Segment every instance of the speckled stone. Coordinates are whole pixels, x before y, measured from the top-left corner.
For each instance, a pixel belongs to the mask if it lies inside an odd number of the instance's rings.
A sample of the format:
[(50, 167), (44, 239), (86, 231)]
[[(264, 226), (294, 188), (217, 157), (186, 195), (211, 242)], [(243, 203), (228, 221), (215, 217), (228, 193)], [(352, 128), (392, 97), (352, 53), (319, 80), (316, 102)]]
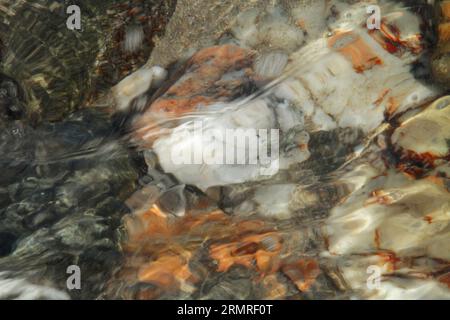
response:
[(120, 220), (127, 210), (123, 203), (135, 187), (138, 175), (131, 157), (125, 147), (119, 143), (106, 115), (90, 108), (70, 115), (66, 120), (56, 123), (45, 122), (34, 129), (18, 122), (8, 124), (0, 133), (1, 166), (4, 171), (0, 180), (0, 269), (8, 273), (1, 281), (15, 281), (26, 278), (22, 290), (36, 288), (32, 285), (42, 285), (66, 291), (67, 267), (75, 263), (82, 269), (84, 286), (90, 289), (69, 291), (67, 295), (73, 298), (93, 299), (101, 293), (112, 269), (119, 264), (121, 259), (116, 231), (120, 224)]
[(435, 51), (432, 56), (431, 65), (434, 77), (436, 81), (446, 88), (450, 88), (450, 1), (442, 0), (436, 3), (436, 25), (438, 39)]
[[(134, 71), (145, 63), (153, 46), (152, 38), (161, 31), (173, 11), (175, 1), (117, 1), (113, 0), (101, 1), (51, 1), (43, 0), (23, 1), (5, 0), (0, 3), (0, 72), (15, 79), (26, 94), (25, 115), (30, 122), (35, 123), (44, 120), (60, 120), (66, 115), (87, 105), (96, 104), (99, 97), (130, 72)], [(127, 29), (138, 26), (144, 34), (142, 45), (136, 52), (130, 53), (123, 50)], [(66, 8), (70, 5), (80, 6), (82, 30), (69, 30), (66, 26), (67, 15)]]

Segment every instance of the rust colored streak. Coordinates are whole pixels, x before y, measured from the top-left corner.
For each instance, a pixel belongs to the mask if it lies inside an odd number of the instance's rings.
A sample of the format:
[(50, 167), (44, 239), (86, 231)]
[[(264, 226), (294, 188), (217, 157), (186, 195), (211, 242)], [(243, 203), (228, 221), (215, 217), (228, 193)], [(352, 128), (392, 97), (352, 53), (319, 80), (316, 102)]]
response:
[(399, 51), (398, 47), (393, 44), (390, 42), (384, 42), (383, 48), (384, 46), (385, 50), (391, 54), (397, 53)]
[(365, 204), (365, 205), (369, 205), (377, 203), (383, 205), (388, 205), (393, 203), (394, 202), (394, 198), (388, 193), (382, 190), (376, 190), (372, 192), (372, 198), (368, 199)]
[(387, 110), (386, 111), (389, 116), (391, 116), (395, 113), (399, 106), (399, 104), (397, 100), (393, 97), (389, 97), (388, 100)]
[(221, 45), (203, 49), (192, 56), (180, 70), (184, 71), (183, 75), (176, 73), (172, 76), (173, 83), (162, 96), (153, 101), (147, 111), (134, 122), (134, 136), (142, 145), (151, 146), (155, 139), (165, 133), (154, 129), (158, 125), (158, 120), (163, 121), (171, 128), (178, 126), (178, 118), (186, 114), (209, 106), (217, 102), (227, 102), (232, 100), (242, 89), (248, 83), (254, 81), (252, 68), (254, 52), (232, 45)]
[[(246, 236), (234, 242), (224, 244), (214, 245), (211, 246), (210, 251), (211, 258), (218, 263), (217, 272), (226, 272), (234, 265), (242, 265), (248, 268), (252, 268), (256, 266), (257, 270), (263, 273), (274, 273), (279, 267), (277, 257), (282, 247), (281, 243), (281, 239), (279, 235), (275, 233), (270, 232), (263, 234)], [(270, 238), (273, 243), (273, 247), (267, 248), (263, 243), (263, 241), (268, 239)]]
[(369, 46), (361, 37), (351, 32), (338, 32), (328, 40), (328, 46), (338, 51), (351, 62), (356, 72), (360, 73), (366, 70), (370, 69), (376, 65), (380, 65), (383, 63), (382, 61)]
[[(202, 102), (206, 99), (209, 103), (211, 99), (216, 96), (210, 92), (220, 92), (223, 97), (231, 92), (227, 88), (241, 85), (244, 79), (239, 79), (233, 78), (229, 80), (221, 80), (222, 76), (226, 73), (230, 71), (243, 69), (252, 66), (253, 54), (252, 52), (233, 45), (223, 45), (221, 46), (214, 46), (201, 50), (190, 59), (187, 64), (187, 74), (174, 84), (161, 99), (163, 100), (172, 97), (176, 97), (186, 99), (193, 99), (196, 97), (202, 97), (196, 102), (192, 102), (191, 108)], [(172, 105), (171, 108), (176, 114), (183, 113), (184, 107), (181, 111), (173, 110), (183, 105)], [(155, 106), (150, 107), (154, 110)]]
[(416, 54), (420, 53), (423, 49), (421, 42), (422, 36), (419, 34), (414, 35), (407, 39), (402, 40), (401, 37), (400, 30), (394, 25), (389, 24), (382, 20), (380, 30), (369, 30), (369, 35), (385, 50), (389, 53), (398, 55), (403, 53), (405, 49), (409, 50), (413, 53)]
[(388, 271), (392, 272), (398, 269), (398, 265), (401, 261), (402, 260), (396, 256), (395, 252), (389, 251), (383, 251), (376, 254), (381, 257), (381, 258), (384, 263), (388, 263)]
[(220, 229), (225, 229), (224, 225), (229, 224), (230, 220), (228, 216), (219, 210), (197, 215), (188, 214), (181, 219), (171, 222), (165, 214), (154, 204), (150, 209), (143, 213), (132, 215), (138, 220), (139, 228), (134, 228), (129, 216), (126, 217), (125, 222), (129, 239), (126, 248), (133, 251), (138, 247), (142, 245), (142, 240), (153, 238), (169, 238), (189, 233), (192, 235), (201, 234), (206, 237), (215, 235), (221, 235)]
[(391, 40), (385, 37), (380, 31), (376, 30), (371, 30), (370, 29), (369, 34), (381, 47), (389, 53), (392, 54), (396, 54), (400, 52), (400, 48)]
[(298, 148), (303, 151), (307, 150), (308, 148), (308, 144), (301, 144), (297, 146), (299, 147)]
[(378, 228), (376, 228), (374, 234), (374, 238), (375, 246), (378, 250), (379, 248), (380, 250), (381, 244), (380, 232)]
[(133, 251), (146, 236), (147, 234), (151, 234), (155, 236), (165, 236), (170, 234), (170, 231), (168, 223), (167, 218), (159, 209), (158, 207), (154, 205), (150, 209), (143, 213), (139, 215), (135, 216), (125, 216), (125, 226), (128, 232), (129, 240), (125, 248)]
[(301, 259), (296, 262), (284, 265), (282, 268), (283, 273), (293, 282), (299, 290), (303, 292), (308, 291), (311, 286), (319, 275), (320, 273), (320, 269), (318, 264), (315, 260), (311, 259)]
[(296, 26), (303, 30), (306, 30), (306, 24), (304, 20), (305, 19), (301, 19), (297, 20), (295, 24), (296, 24)]
[(424, 168), (434, 168), (436, 160), (441, 159), (434, 154), (427, 152), (419, 154), (409, 150), (402, 150), (401, 161), (397, 167), (400, 171), (405, 172), (411, 175), (416, 178), (422, 175), (424, 171)]
[(166, 292), (181, 289), (183, 285), (194, 285), (199, 278), (197, 269), (191, 270), (189, 264), (194, 254), (200, 250), (205, 240), (211, 241), (210, 250), (211, 258), (217, 261), (219, 266), (219, 271), (225, 271), (233, 265), (242, 265), (249, 268), (255, 268), (263, 274), (272, 273), (279, 269), (278, 256), (282, 248), (282, 239), (280, 235), (270, 230), (263, 221), (255, 220), (241, 220), (228, 216), (220, 210), (210, 210), (199, 214), (195, 209), (189, 210), (183, 218), (174, 219), (164, 213), (157, 205), (153, 205), (150, 209), (139, 211), (125, 217), (125, 222), (128, 238), (124, 246), (127, 259), (121, 275), (129, 281), (151, 283), (157, 287), (139, 292), (142, 296), (155, 298)]
[(328, 235), (324, 235), (324, 245), (327, 251), (330, 251), (329, 246), (330, 248), (330, 239)]
[(373, 102), (375, 106), (379, 106), (391, 90), (392, 89), (387, 89), (383, 90), (375, 101)]
[(214, 46), (206, 48), (201, 50), (192, 57), (189, 63), (191, 65), (198, 65), (202, 64), (206, 62), (211, 62), (212, 65), (222, 70), (228, 69), (233, 66), (241, 67), (249, 62), (249, 51), (246, 50), (234, 45), (227, 44), (227, 45)]
[(450, 288), (450, 273), (447, 273), (443, 275), (438, 278), (439, 282), (440, 282), (448, 286), (449, 290)]
[(175, 288), (180, 284), (187, 281), (194, 282), (196, 281), (189, 268), (188, 264), (191, 254), (187, 252), (184, 257), (181, 253), (177, 255), (169, 253), (162, 255), (155, 261), (141, 267), (138, 273), (138, 280), (143, 282), (152, 283), (165, 288)]
[(425, 178), (429, 181), (439, 186), (444, 187), (445, 187), (445, 184), (443, 179), (437, 176), (428, 176), (430, 177)]
[(423, 169), (415, 166), (411, 166), (408, 164), (399, 164), (397, 167), (397, 169), (405, 175), (408, 179), (412, 179), (414, 180), (423, 175), (424, 171)]
[(446, 1), (441, 3), (441, 9), (443, 18), (450, 20), (450, 2)]
[(225, 215), (221, 210), (217, 210), (210, 213), (203, 215), (199, 215), (195, 216), (191, 215), (187, 215), (182, 221), (182, 223), (175, 224), (174, 229), (176, 234), (181, 234), (186, 231), (190, 230), (195, 233), (198, 228), (207, 226), (212, 224), (216, 224), (229, 223), (229, 219), (227, 215)]
[(427, 215), (423, 217), (424, 220), (430, 224), (434, 221), (433, 220), (432, 216), (428, 215)]
[(393, 43), (401, 46), (408, 49), (412, 52), (416, 54), (420, 53), (423, 49), (420, 43), (422, 39), (420, 33), (406, 40), (402, 40), (401, 37), (400, 30), (396, 26), (387, 24), (383, 21), (381, 25), (380, 31), (387, 39)]
[(241, 265), (248, 268), (252, 267), (254, 259), (254, 254), (240, 255), (233, 257), (233, 253), (236, 249), (236, 244), (226, 244), (222, 245), (216, 245), (212, 246), (210, 252), (211, 258), (218, 262), (217, 272), (226, 272), (231, 267), (236, 264), (237, 265)]
[(443, 23), (439, 24), (438, 28), (439, 40), (443, 42), (445, 42), (450, 41), (450, 22), (445, 22), (447, 23)]
[(169, 98), (159, 99), (151, 106), (152, 112), (162, 112), (166, 113), (166, 115), (175, 117), (193, 111), (198, 107), (202, 105), (205, 106), (215, 101), (212, 97), (208, 97), (200, 95), (191, 97)]
[(391, 25), (386, 24), (384, 21), (381, 23), (380, 30), (384, 36), (388, 39), (393, 42), (398, 43), (400, 42), (400, 33), (398, 29)]

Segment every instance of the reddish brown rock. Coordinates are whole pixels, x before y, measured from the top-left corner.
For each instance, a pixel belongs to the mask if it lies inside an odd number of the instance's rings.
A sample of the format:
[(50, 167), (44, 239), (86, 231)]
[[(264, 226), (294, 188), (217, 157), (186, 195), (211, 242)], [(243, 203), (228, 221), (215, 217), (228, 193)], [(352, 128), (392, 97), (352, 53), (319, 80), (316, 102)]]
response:
[[(172, 127), (177, 124), (177, 118), (189, 113), (203, 110), (213, 103), (230, 101), (238, 96), (242, 96), (244, 90), (252, 85), (254, 77), (251, 67), (253, 63), (254, 52), (232, 45), (219, 45), (200, 50), (189, 59), (182, 68), (183, 74), (180, 78), (169, 80), (174, 84), (158, 98), (153, 101), (145, 113), (135, 123), (137, 137), (147, 141), (153, 141), (153, 137), (163, 133), (161, 127)], [(179, 72), (175, 72), (174, 78), (178, 76)], [(152, 132), (158, 133), (152, 136)]]

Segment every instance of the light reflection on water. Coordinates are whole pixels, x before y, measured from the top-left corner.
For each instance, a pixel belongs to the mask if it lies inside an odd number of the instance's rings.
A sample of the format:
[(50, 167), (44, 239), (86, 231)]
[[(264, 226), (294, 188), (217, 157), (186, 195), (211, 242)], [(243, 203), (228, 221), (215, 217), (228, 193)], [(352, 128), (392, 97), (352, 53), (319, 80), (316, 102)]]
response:
[[(213, 47), (192, 41), (191, 57), (163, 69), (142, 68), (153, 47), (152, 36), (163, 30), (175, 3), (153, 7), (148, 5), (86, 4), (81, 9), (92, 14), (82, 20), (86, 29), (83, 37), (63, 29), (57, 37), (43, 38), (49, 26), (65, 20), (63, 6), (52, 10), (24, 4), (15, 6), (15, 15), (0, 10), (1, 41), (2, 73), (0, 86), (2, 170), (0, 189), (0, 298), (62, 297), (44, 286), (66, 291), (71, 298), (178, 299), (261, 299), (448, 298), (448, 177), (448, 114), (446, 98), (428, 105), (446, 93), (430, 75), (431, 26), (426, 24), (433, 11), (421, 1), (407, 8), (391, 1), (380, 3), (380, 30), (368, 30), (365, 23), (368, 16), (364, 2), (336, 1), (257, 3), (252, 8), (235, 0), (236, 12), (217, 6), (217, 16), (224, 10), (234, 17), (226, 31), (217, 35)], [(281, 133), (280, 148), (281, 170), (272, 177), (261, 177), (244, 168), (232, 169), (225, 164), (173, 165), (168, 154), (196, 137), (177, 136), (172, 129), (195, 120), (208, 121), (210, 127), (253, 128), (277, 128)], [(80, 266), (82, 290), (66, 290), (67, 266)], [(173, 55), (179, 46), (171, 24), (153, 52), (159, 52), (173, 41)], [(381, 277), (370, 286), (368, 269), (380, 273)], [(171, 18), (184, 26), (182, 9)], [(39, 42), (31, 54), (26, 41)], [(32, 16), (22, 27), (19, 22), (27, 13)], [(165, 61), (155, 53), (149, 61)], [(107, 31), (111, 34), (102, 41), (97, 39)], [(176, 37), (184, 38), (184, 29)]]

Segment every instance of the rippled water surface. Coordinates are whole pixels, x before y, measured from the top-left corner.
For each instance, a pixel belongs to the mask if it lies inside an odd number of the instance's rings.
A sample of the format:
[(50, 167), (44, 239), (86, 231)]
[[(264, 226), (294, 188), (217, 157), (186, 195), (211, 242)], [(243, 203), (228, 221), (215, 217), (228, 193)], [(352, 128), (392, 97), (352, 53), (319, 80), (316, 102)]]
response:
[[(0, 299), (450, 299), (450, 95), (450, 1), (431, 1), (259, 0), (98, 1), (0, 0), (0, 268)], [(79, 17), (80, 30), (69, 27)]]

